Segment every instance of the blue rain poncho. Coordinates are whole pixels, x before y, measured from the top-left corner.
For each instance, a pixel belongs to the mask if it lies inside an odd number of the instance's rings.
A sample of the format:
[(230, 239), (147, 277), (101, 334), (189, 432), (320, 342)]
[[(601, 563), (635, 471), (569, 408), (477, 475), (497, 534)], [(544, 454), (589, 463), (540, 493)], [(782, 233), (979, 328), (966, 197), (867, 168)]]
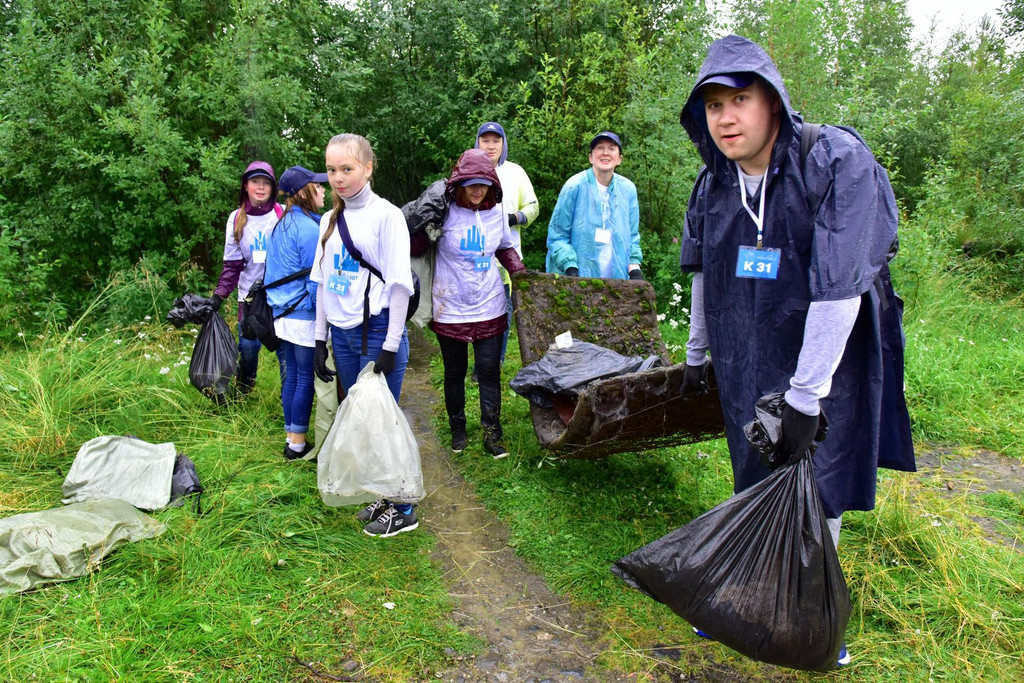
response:
[(603, 227), (611, 231), (612, 256), (611, 277), (623, 279), (628, 278), (629, 263), (643, 263), (639, 234), (639, 211), (636, 187), (630, 180), (616, 173), (609, 186), (609, 210), (606, 218), (603, 214), (603, 204), (593, 169), (591, 168), (574, 175), (563, 185), (548, 225), (546, 271), (554, 273), (564, 273), (569, 267), (578, 267), (580, 277), (600, 277), (599, 248), (595, 240), (596, 231)]
[[(801, 117), (793, 109), (777, 68), (762, 47), (740, 36), (729, 36), (713, 43), (681, 115), (681, 122), (706, 164), (690, 196), (682, 238), (681, 265), (684, 272), (703, 272), (705, 314), (710, 351), (719, 388), (737, 491), (742, 491), (770, 474), (741, 430), (753, 417), (756, 400), (766, 394), (788, 390), (803, 343), (805, 321), (810, 302), (861, 298), (860, 310), (828, 394), (820, 403), (830, 425), (829, 435), (814, 456), (815, 475), (827, 517), (838, 517), (843, 511), (873, 509), (878, 466), (907, 471), (915, 469), (908, 414), (903, 393), (902, 303), (892, 291), (887, 263), (888, 250), (896, 243), (898, 212), (888, 177), (864, 142), (851, 130), (825, 125), (800, 170)], [(718, 150), (707, 128), (701, 86), (711, 75), (730, 73), (755, 73), (780, 95), (781, 123), (764, 184), (750, 203), (755, 206), (765, 190), (764, 246), (782, 250), (776, 280), (735, 277), (739, 247), (756, 243), (756, 226), (742, 205), (736, 166)]]

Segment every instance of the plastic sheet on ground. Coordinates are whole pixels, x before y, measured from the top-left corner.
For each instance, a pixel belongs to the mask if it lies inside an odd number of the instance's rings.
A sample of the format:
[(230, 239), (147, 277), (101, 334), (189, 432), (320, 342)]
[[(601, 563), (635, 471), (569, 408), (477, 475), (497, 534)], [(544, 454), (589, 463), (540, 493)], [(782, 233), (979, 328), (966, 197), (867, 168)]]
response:
[(75, 503), (96, 499), (119, 498), (143, 510), (157, 510), (167, 506), (171, 498), (172, 478), (177, 454), (173, 443), (153, 444), (129, 436), (101, 436), (87, 442), (81, 446), (62, 486), (64, 504)]
[(107, 499), (88, 501), (46, 511), (20, 514), (0, 520), (0, 596), (25, 591), (44, 584), (72, 579), (86, 574), (95, 569), (103, 558), (124, 544), (154, 537), (163, 533), (166, 527), (122, 500)]

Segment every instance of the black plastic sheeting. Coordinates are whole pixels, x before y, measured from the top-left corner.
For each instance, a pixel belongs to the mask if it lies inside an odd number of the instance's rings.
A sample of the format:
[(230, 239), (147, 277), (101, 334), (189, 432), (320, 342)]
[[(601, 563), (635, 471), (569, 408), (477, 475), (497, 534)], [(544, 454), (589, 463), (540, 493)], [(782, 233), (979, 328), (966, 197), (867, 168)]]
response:
[(550, 395), (554, 394), (575, 397), (591, 383), (598, 380), (657, 367), (663, 364), (659, 356), (626, 356), (593, 343), (574, 341), (572, 345), (563, 349), (554, 349), (545, 354), (541, 359), (522, 368), (510, 382), (510, 387), (518, 394), (543, 407), (552, 407)]
[(217, 403), (223, 405), (231, 396), (231, 381), (237, 369), (238, 349), (229, 327), (220, 315), (212, 315), (203, 323), (195, 343), (189, 369), (189, 378), (194, 387)]
[(610, 569), (628, 584), (670, 607), (673, 611), (712, 638), (753, 659), (795, 669), (824, 671), (836, 667), (851, 609), (849, 593), (827, 525), (814, 477), (812, 457), (782, 468), (679, 529), (617, 561)]

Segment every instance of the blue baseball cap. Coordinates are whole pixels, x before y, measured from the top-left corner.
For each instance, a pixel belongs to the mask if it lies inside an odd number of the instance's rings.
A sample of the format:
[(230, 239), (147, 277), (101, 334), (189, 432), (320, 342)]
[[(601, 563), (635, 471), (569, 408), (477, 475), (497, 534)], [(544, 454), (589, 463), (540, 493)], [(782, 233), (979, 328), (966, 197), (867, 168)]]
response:
[(619, 136), (612, 132), (608, 131), (604, 131), (595, 136), (590, 143), (590, 150), (592, 151), (601, 139), (607, 139), (613, 142), (618, 146), (621, 154), (622, 148), (622, 144)]
[(493, 182), (485, 178), (470, 178), (462, 181), (460, 184), (463, 187), (474, 185), (481, 185), (492, 186)]
[(756, 78), (756, 74), (749, 72), (741, 72), (737, 73), (717, 74), (709, 77), (700, 83), (700, 87), (710, 84), (717, 84), (732, 88), (740, 89), (745, 88), (752, 84)]
[(285, 171), (282, 175), (278, 183), (278, 191), (288, 196), (293, 196), (309, 183), (323, 183), (327, 182), (327, 173), (315, 173), (301, 166), (293, 166)]

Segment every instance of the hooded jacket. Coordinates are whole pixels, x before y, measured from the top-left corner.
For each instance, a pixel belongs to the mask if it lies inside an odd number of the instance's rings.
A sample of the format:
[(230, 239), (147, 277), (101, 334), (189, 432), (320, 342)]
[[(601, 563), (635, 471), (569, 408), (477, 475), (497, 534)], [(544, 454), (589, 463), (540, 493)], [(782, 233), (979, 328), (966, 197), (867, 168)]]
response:
[[(470, 340), (501, 333), (505, 328), (505, 293), (498, 267), (498, 258), (512, 273), (523, 269), (513, 247), (506, 215), (501, 205), (502, 189), (493, 165), (486, 153), (478, 149), (470, 149), (461, 155), (447, 183), (445, 193), (449, 199), (448, 210), (437, 245), (434, 280), (432, 287), (432, 329), (440, 335)], [(462, 182), (470, 179), (484, 179), (490, 182), (490, 191), (481, 206), (473, 209), (460, 206), (455, 200), (456, 190)], [(494, 322), (485, 328), (473, 327), (477, 323)]]
[(502, 151), (496, 169), (503, 191), (503, 207), (506, 214), (517, 214), (517, 224), (511, 227), (512, 240), (519, 256), (522, 257), (521, 229), (536, 220), (539, 214), (539, 204), (532, 184), (525, 170), (519, 165), (508, 160), (509, 144), (504, 128), (500, 124), (493, 122), (486, 122), (479, 127), (474, 143), (474, 148), (480, 149), (479, 138), (486, 133), (495, 133), (503, 139)]
[[(255, 281), (263, 278), (265, 267), (265, 257), (270, 235), (284, 210), (275, 201), (277, 194), (277, 180), (272, 166), (268, 162), (254, 161), (246, 169), (241, 178), (239, 193), (239, 207), (229, 215), (225, 229), (225, 243), (222, 272), (214, 293), (224, 299), (237, 287), (239, 291), (239, 300), (244, 299)], [(265, 212), (248, 215), (241, 239), (235, 240), (234, 230), (238, 212), (244, 210), (248, 198), (246, 183), (253, 175), (268, 174), (271, 181), (270, 208)], [(239, 304), (239, 319), (241, 319), (241, 304)]]
[[(862, 139), (852, 130), (825, 125), (802, 165), (800, 155), (801, 116), (793, 110), (779, 72), (765, 50), (748, 39), (732, 35), (712, 43), (679, 119), (705, 163), (690, 197), (682, 239), (681, 266), (684, 272), (703, 272), (704, 313), (738, 492), (769, 475), (741, 428), (754, 418), (754, 404), (762, 395), (786, 390), (802, 348), (807, 310), (811, 301), (835, 301), (860, 297), (860, 309), (840, 363), (832, 377), (831, 393), (820, 403), (831, 427), (828, 436), (814, 456), (815, 472), (826, 515), (834, 518), (844, 511), (873, 509), (877, 466), (914, 471), (914, 460), (903, 388), (902, 304), (892, 291), (886, 257), (896, 238), (898, 211), (888, 178)], [(741, 202), (736, 165), (721, 153), (708, 130), (701, 88), (712, 75), (754, 73), (779, 95), (780, 124), (763, 185), (747, 202), (754, 208), (765, 191), (763, 247), (780, 250), (775, 279), (750, 279), (736, 276), (739, 247), (755, 245), (757, 229)]]

